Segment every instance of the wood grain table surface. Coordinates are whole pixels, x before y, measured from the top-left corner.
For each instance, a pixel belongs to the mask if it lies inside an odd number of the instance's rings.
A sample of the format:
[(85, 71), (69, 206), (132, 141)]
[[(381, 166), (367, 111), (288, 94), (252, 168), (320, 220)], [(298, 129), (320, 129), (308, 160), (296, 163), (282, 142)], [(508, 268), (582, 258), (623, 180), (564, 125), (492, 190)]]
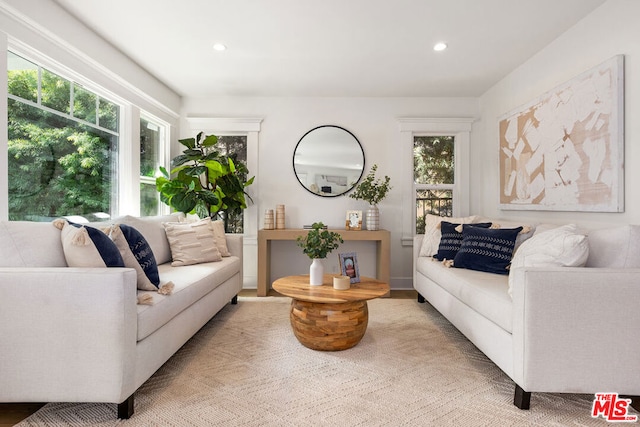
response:
[(333, 288), (333, 277), (338, 275), (326, 274), (323, 277), (323, 285), (319, 286), (311, 286), (309, 283), (309, 275), (289, 276), (278, 279), (271, 284), (273, 289), (283, 295), (302, 301), (318, 303), (342, 303), (368, 300), (384, 296), (389, 292), (389, 285), (385, 283), (372, 278), (362, 277), (360, 283), (352, 283), (349, 290), (337, 290)]

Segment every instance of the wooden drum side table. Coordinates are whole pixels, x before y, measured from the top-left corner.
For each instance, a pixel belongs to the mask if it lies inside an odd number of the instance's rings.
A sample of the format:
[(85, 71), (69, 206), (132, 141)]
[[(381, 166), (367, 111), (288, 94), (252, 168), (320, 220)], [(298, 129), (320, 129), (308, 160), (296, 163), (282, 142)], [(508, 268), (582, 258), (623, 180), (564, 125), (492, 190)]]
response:
[(361, 277), (361, 282), (352, 284), (349, 290), (335, 290), (332, 285), (333, 275), (325, 274), (323, 278), (323, 286), (309, 286), (309, 275), (283, 277), (272, 283), (273, 289), (281, 294), (292, 298), (290, 317), (291, 324), (294, 334), (301, 344), (314, 350), (333, 351), (345, 350), (358, 344), (364, 335), (368, 324), (368, 311), (367, 300), (383, 296), (389, 292), (389, 284), (371, 278)]

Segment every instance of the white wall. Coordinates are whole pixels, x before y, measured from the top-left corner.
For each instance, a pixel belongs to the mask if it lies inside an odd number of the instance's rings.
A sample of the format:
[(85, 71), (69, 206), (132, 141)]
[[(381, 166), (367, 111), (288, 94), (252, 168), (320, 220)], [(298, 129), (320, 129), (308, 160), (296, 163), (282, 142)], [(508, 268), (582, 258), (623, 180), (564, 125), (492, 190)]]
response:
[[(471, 156), (471, 176), (478, 179), (472, 179), (471, 190), (471, 210), (489, 216), (543, 222), (573, 222), (589, 227), (604, 227), (614, 223), (640, 223), (640, 193), (634, 187), (640, 179), (640, 122), (637, 118), (640, 114), (640, 26), (637, 21), (640, 16), (640, 2), (636, 0), (610, 0), (604, 4), (498, 83), (480, 98), (481, 119), (474, 124), (472, 133)], [(498, 117), (536, 98), (546, 92), (618, 54), (624, 54), (625, 61), (625, 213), (605, 213), (530, 211), (501, 211), (498, 206), (499, 194)]]
[[(259, 194), (254, 199), (258, 205), (258, 227), (262, 227), (265, 209), (274, 209), (278, 203), (286, 205), (286, 228), (298, 228), (316, 221), (321, 221), (333, 228), (344, 229), (345, 212), (352, 209), (367, 210), (367, 204), (344, 196), (325, 198), (313, 195), (301, 186), (294, 175), (292, 159), (296, 144), (307, 131), (317, 126), (328, 124), (341, 126), (353, 133), (362, 144), (365, 153), (366, 173), (374, 163), (379, 165), (377, 177), (390, 175), (393, 188), (388, 197), (380, 204), (381, 228), (390, 230), (392, 239), (391, 288), (411, 288), (412, 264), (411, 248), (402, 246), (402, 208), (401, 188), (413, 183), (399, 181), (401, 148), (398, 117), (478, 117), (477, 99), (461, 98), (219, 98), (194, 99), (185, 98), (183, 102), (181, 129), (189, 129), (184, 117), (263, 117), (259, 139), (258, 169), (256, 179), (259, 184)], [(275, 243), (271, 275), (307, 274), (309, 261), (294, 243)], [(337, 271), (337, 252), (357, 251), (361, 275), (375, 275), (374, 265), (375, 253), (371, 243), (348, 242), (330, 255), (324, 265), (328, 272)], [(245, 250), (247, 262), (245, 286), (255, 286), (255, 250), (250, 247), (258, 230), (247, 230)]]
[(151, 113), (161, 117), (167, 115), (174, 116), (180, 107), (181, 100), (179, 95), (169, 88), (64, 10), (53, 1), (31, 0), (0, 0), (0, 31), (7, 33), (9, 37), (23, 43), (98, 84), (115, 94), (144, 107)]

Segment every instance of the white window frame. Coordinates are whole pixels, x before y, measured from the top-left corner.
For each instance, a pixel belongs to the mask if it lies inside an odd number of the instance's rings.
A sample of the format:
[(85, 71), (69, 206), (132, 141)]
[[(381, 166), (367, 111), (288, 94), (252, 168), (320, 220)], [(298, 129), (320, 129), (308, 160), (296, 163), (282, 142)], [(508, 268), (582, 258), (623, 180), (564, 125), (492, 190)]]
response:
[(453, 192), (453, 216), (465, 216), (469, 214), (469, 166), (470, 162), (469, 155), (470, 135), (473, 118), (398, 118), (402, 153), (401, 182), (405, 183), (402, 187), (402, 246), (412, 246), (416, 225), (416, 211), (415, 207), (416, 189), (421, 188), (426, 188), (425, 185), (416, 185), (414, 181), (413, 159), (414, 137), (419, 136), (454, 136), (454, 186), (429, 186), (429, 188), (451, 188)]
[[(247, 160), (246, 165), (251, 176), (258, 176), (258, 141), (262, 118), (219, 118), (191, 117), (186, 119), (188, 126), (188, 133), (185, 137), (193, 137), (200, 132), (207, 134), (220, 135), (246, 135), (247, 139)], [(257, 180), (247, 188), (247, 192), (253, 201), (253, 203), (249, 202), (247, 207), (244, 211), (244, 217), (243, 222), (245, 241), (257, 240), (258, 222), (258, 205), (259, 181)]]
[[(144, 177), (140, 176), (140, 122), (142, 118), (161, 127), (160, 138), (159, 156), (158, 160), (159, 166), (163, 166), (170, 171), (170, 153), (171, 145), (169, 140), (170, 126), (167, 122), (147, 112), (136, 108), (134, 116), (138, 119), (132, 121), (135, 127), (133, 135), (138, 135), (138, 138), (132, 141), (131, 148), (132, 152), (131, 158), (134, 159), (131, 166), (133, 170), (137, 171), (137, 182), (131, 188), (130, 200), (137, 201), (137, 216), (139, 216), (141, 207), (140, 188), (141, 183), (154, 184), (159, 172), (159, 169), (154, 178)], [(158, 200), (159, 206), (158, 215), (166, 215), (170, 213), (170, 207), (160, 201), (158, 192)]]
[[(120, 109), (118, 161), (118, 199), (112, 213), (116, 216), (129, 215), (140, 216), (140, 158), (139, 129), (141, 116), (164, 125), (164, 166), (169, 168), (171, 142), (176, 136), (176, 125), (169, 123), (174, 120), (177, 125), (178, 115), (159, 105), (147, 103), (143, 92), (135, 92), (132, 96), (140, 102), (140, 106), (102, 87), (101, 84), (116, 85), (121, 82), (114, 82), (107, 76), (100, 76), (100, 83), (93, 82), (88, 78), (22, 42), (0, 32), (0, 71), (0, 99), (8, 99), (7, 76), (7, 52), (11, 51), (69, 80), (80, 84), (87, 89), (106, 99), (119, 105)], [(0, 102), (0, 117), (6, 118), (0, 122), (0, 144), (0, 153), (8, 153), (7, 102)], [(0, 195), (8, 195), (8, 158), (4, 154), (0, 159)], [(8, 197), (0, 197), (0, 220), (8, 220), (9, 214)], [(170, 208), (161, 202), (159, 214), (166, 214), (170, 212)], [(154, 115), (146, 110), (157, 111)], [(162, 119), (159, 115), (167, 119)]]
[[(69, 115), (68, 119), (77, 123), (85, 123), (101, 131), (118, 136), (118, 151), (117, 168), (114, 185), (118, 189), (117, 196), (111, 198), (110, 213), (114, 216), (122, 216), (123, 212), (134, 215), (136, 211), (127, 208), (132, 204), (130, 191), (132, 180), (130, 165), (133, 161), (127, 150), (130, 144), (130, 122), (132, 113), (136, 108), (120, 97), (103, 89), (76, 72), (18, 41), (5, 38), (3, 43), (2, 58), (3, 63), (0, 95), (5, 99), (9, 99), (7, 70), (8, 66), (7, 55), (11, 52), (60, 77), (69, 81), (72, 88), (76, 84), (105, 100), (114, 103), (119, 107), (118, 128), (116, 132), (95, 125)], [(0, 150), (4, 153), (8, 152), (7, 126), (8, 108), (7, 102), (3, 102), (2, 116), (5, 136), (0, 144)], [(0, 164), (7, 173), (2, 176), (0, 188), (1, 194), (8, 194), (8, 156), (3, 156), (6, 160), (6, 164)], [(9, 218), (8, 197), (4, 197), (5, 201), (0, 206), (0, 218), (5, 220)], [(47, 107), (39, 104), (35, 107), (47, 111)], [(139, 169), (139, 153), (138, 155), (138, 171)], [(53, 111), (54, 115), (60, 113)], [(66, 113), (60, 115), (67, 117)], [(27, 100), (26, 104), (31, 105)]]

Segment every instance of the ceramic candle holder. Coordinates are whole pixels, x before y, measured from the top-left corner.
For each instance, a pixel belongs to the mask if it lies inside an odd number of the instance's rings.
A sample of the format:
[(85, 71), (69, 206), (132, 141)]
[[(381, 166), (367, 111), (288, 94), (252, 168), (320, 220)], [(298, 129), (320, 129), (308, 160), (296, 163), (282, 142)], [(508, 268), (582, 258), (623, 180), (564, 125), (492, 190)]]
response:
[(335, 276), (333, 279), (333, 285), (334, 289), (339, 290), (346, 290), (350, 288), (350, 277), (348, 276)]

